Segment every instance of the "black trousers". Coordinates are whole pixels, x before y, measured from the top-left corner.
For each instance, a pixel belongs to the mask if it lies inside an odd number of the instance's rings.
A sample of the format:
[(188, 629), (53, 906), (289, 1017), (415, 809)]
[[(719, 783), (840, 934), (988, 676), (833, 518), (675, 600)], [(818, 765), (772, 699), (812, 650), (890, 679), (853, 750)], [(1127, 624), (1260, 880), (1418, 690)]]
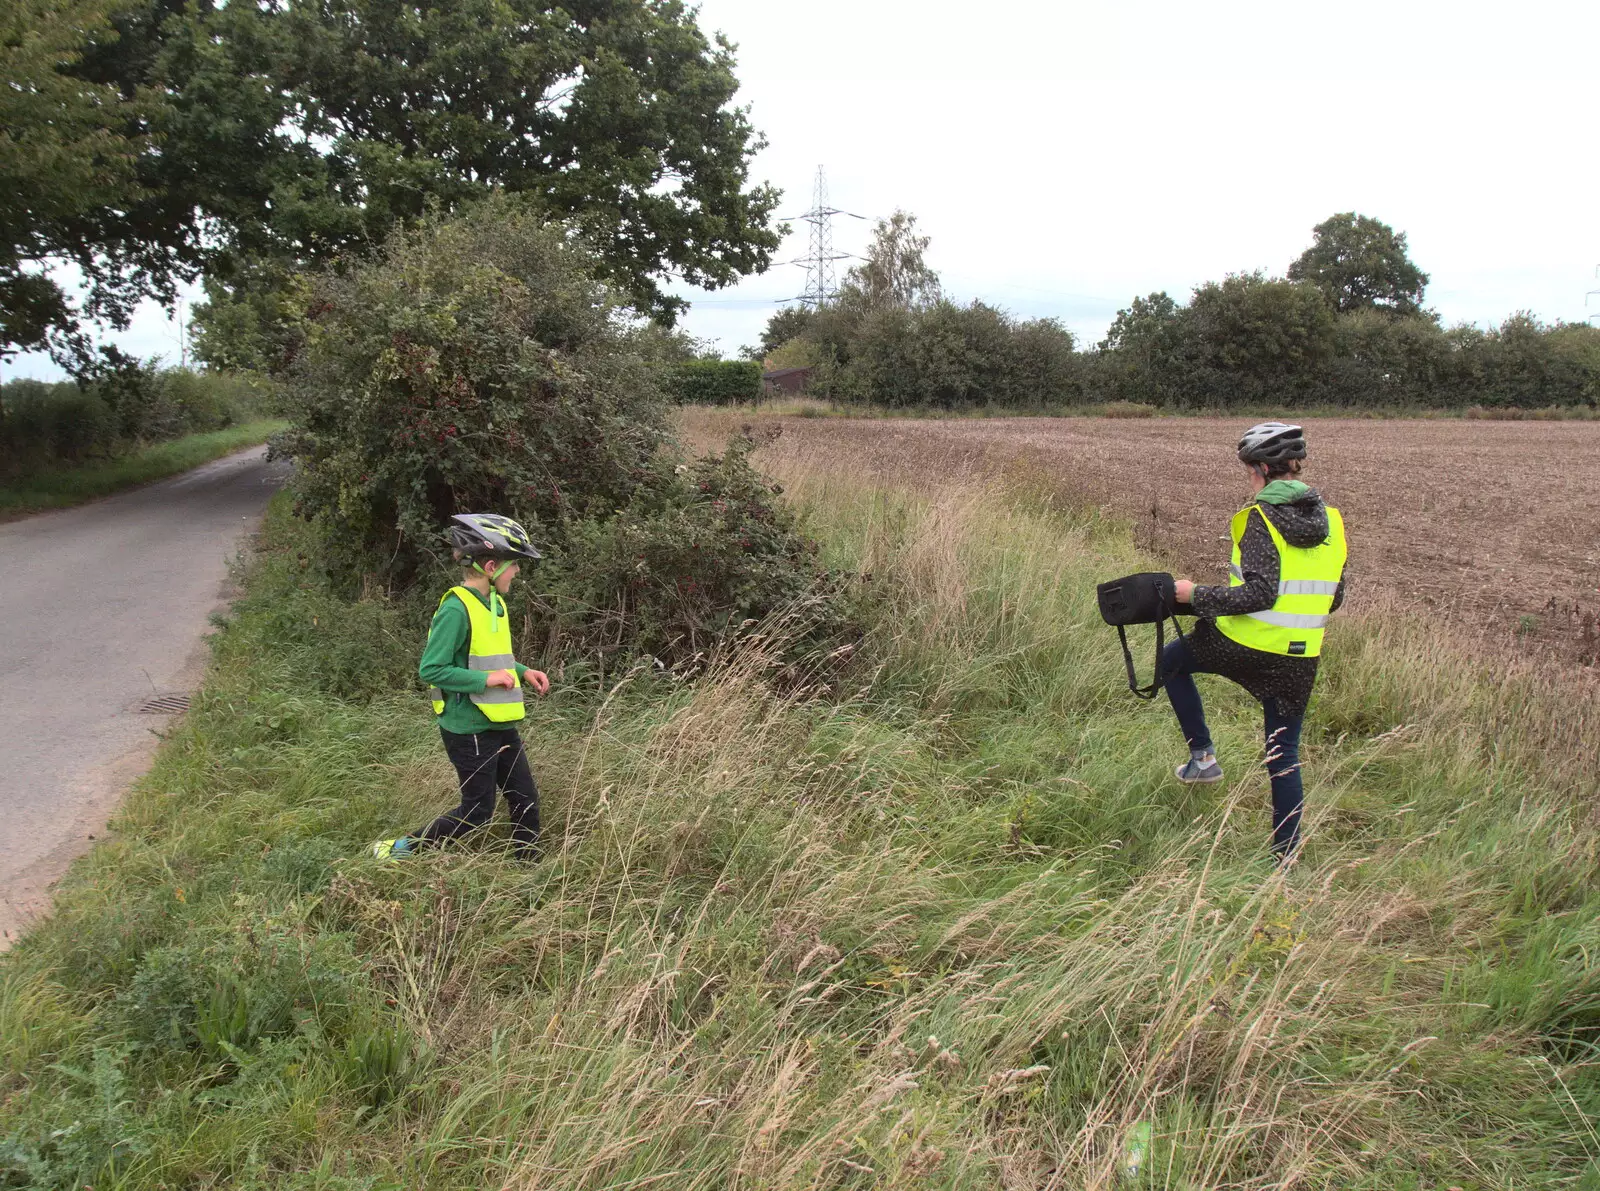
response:
[(420, 841), (438, 842), (457, 837), (487, 824), (493, 816), (497, 790), (504, 790), (513, 825), (513, 837), (519, 855), (526, 859), (536, 858), (540, 827), (538, 790), (518, 730), (511, 728), (464, 735), (441, 729), (444, 745), (459, 778), (460, 803), (415, 834)]

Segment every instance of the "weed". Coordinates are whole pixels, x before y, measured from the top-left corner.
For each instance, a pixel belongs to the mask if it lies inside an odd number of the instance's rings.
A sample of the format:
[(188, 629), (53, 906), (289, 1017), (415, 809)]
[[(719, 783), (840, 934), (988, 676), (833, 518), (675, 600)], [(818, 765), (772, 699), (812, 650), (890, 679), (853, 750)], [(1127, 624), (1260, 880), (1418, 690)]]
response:
[(1147, 404), (1129, 401), (1115, 401), (1104, 404), (1096, 412), (1102, 417), (1114, 419), (1129, 419), (1150, 418), (1158, 413), (1157, 407)]

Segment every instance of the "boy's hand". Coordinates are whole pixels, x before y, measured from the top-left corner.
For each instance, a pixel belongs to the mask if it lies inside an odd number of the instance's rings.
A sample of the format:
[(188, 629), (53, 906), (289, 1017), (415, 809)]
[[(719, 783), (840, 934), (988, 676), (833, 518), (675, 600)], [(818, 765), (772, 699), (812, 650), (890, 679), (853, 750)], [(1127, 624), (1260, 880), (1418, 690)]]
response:
[(517, 685), (514, 672), (508, 669), (489, 672), (486, 682), (486, 687), (512, 689)]
[(550, 687), (549, 677), (543, 672), (529, 668), (524, 673), (524, 680), (529, 685), (541, 696), (546, 695)]
[(1191, 603), (1195, 584), (1189, 579), (1177, 579), (1175, 583), (1175, 598), (1178, 603), (1187, 604)]

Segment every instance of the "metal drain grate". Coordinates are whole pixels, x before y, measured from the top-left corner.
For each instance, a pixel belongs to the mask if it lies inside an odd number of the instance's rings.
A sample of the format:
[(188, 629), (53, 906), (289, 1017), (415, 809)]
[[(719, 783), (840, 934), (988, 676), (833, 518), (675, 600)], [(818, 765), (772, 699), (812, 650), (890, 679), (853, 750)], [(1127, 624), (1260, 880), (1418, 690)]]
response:
[(178, 693), (157, 696), (148, 700), (138, 708), (139, 713), (162, 714), (169, 714), (187, 711), (190, 707), (191, 695)]

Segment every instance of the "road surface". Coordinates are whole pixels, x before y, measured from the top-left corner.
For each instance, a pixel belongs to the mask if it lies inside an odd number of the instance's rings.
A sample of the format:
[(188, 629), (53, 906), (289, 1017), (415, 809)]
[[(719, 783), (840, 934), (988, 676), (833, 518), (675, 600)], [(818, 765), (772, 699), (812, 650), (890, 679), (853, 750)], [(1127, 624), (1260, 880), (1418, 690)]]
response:
[(286, 464), (267, 464), (264, 446), (236, 454), (171, 479), (79, 507), (0, 524), (0, 869), (0, 951), (15, 939), (21, 926), (48, 906), (48, 887), (101, 832), (127, 785), (143, 771), (170, 716), (139, 711), (151, 697), (194, 690), (204, 670), (209, 616), (226, 603), (229, 561), (258, 522), (268, 500), (286, 474)]

